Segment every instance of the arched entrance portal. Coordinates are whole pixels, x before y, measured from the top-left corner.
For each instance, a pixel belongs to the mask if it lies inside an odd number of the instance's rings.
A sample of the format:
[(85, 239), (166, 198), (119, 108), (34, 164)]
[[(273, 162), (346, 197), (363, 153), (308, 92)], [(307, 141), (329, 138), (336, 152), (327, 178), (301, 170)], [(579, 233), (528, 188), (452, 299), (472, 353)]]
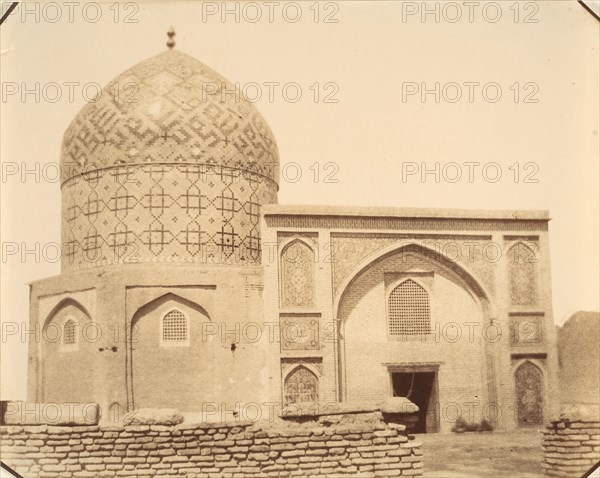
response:
[[(479, 421), (487, 404), (497, 402), (493, 341), (484, 340), (484, 328), (489, 327), (491, 316), (487, 295), (477, 281), (459, 265), (433, 251), (415, 244), (388, 250), (358, 266), (341, 287), (336, 304), (336, 312), (339, 325), (338, 346), (339, 395), (341, 401), (381, 400), (391, 396), (404, 396), (419, 404), (420, 412), (419, 432), (449, 431), (459, 416), (471, 421)], [(448, 404), (457, 404), (458, 408), (448, 409)]]

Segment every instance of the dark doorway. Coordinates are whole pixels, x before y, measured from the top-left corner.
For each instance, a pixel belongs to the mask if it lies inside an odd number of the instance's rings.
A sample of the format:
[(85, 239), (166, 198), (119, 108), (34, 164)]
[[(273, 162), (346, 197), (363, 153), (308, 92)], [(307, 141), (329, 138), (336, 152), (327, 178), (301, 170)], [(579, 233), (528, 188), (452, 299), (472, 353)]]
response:
[(396, 372), (392, 373), (392, 382), (393, 396), (397, 396), (406, 397), (419, 407), (419, 411), (418, 415), (419, 419), (413, 430), (414, 433), (430, 433), (438, 431), (438, 422), (436, 402), (437, 389), (436, 376), (436, 372)]

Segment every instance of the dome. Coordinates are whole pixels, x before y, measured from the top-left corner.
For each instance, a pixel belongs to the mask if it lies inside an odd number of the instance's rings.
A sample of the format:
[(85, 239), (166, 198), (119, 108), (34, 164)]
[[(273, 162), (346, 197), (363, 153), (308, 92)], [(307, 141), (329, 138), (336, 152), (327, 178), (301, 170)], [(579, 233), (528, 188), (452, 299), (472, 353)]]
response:
[(61, 155), (63, 182), (82, 173), (117, 166), (150, 163), (172, 163), (215, 164), (261, 174), (278, 183), (278, 152), (274, 137), (268, 125), (255, 107), (236, 90), (235, 85), (201, 62), (184, 53), (171, 49), (141, 62), (119, 75), (79, 112), (65, 132)]
[(61, 158), (62, 176), (62, 241), (65, 252), (61, 262), (63, 271), (114, 264), (140, 263), (257, 264), (261, 259), (260, 207), (277, 202), (279, 168), (277, 147), (270, 128), (254, 106), (227, 80), (194, 58), (171, 49), (133, 66), (113, 80), (88, 104), (79, 112), (64, 134)]

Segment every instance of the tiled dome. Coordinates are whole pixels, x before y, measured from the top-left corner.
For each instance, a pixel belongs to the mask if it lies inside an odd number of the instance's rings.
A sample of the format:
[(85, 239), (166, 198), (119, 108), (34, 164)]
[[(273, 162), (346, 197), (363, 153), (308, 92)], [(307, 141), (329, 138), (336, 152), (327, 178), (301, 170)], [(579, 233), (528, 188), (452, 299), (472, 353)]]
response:
[(260, 174), (278, 182), (278, 152), (274, 137), (267, 123), (254, 106), (240, 94), (236, 94), (233, 84), (195, 58), (175, 50), (168, 50), (136, 65), (119, 75), (104, 88), (101, 93), (78, 113), (66, 131), (63, 140), (61, 160), (64, 181), (85, 172), (118, 166), (153, 163), (213, 164)]
[(276, 203), (279, 171), (277, 147), (269, 127), (253, 105), (237, 92), (234, 85), (194, 58), (174, 50), (169, 50), (136, 65), (119, 76), (105, 87), (95, 100), (84, 107), (65, 132), (62, 151), (62, 241), (66, 250), (62, 260), (63, 271), (116, 263), (142, 262), (255, 264), (260, 261), (260, 209), (262, 205)]

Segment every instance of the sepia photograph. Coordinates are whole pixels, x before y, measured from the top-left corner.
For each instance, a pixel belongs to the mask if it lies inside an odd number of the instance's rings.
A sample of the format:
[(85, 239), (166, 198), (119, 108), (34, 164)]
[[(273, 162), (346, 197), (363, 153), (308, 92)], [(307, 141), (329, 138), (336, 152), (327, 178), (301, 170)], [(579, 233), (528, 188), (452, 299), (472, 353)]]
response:
[(1, 478), (275, 478), (279, 477), (600, 478), (600, 0), (386, 0), (166, 1), (0, 2), (0, 166), (0, 444)]

